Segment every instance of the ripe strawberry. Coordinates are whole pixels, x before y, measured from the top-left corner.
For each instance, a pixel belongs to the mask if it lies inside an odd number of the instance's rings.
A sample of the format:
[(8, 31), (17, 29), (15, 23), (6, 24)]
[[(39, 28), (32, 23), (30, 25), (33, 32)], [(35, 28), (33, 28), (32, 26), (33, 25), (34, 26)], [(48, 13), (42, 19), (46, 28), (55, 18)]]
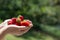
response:
[(28, 27), (30, 23), (25, 20), (23, 21), (21, 21), (21, 26), (27, 26)]
[(12, 18), (12, 23), (15, 24), (16, 22), (16, 18)]
[(21, 19), (21, 21), (23, 21), (24, 17), (21, 15), (20, 15), (17, 17)]
[(24, 17), (22, 16), (20, 16), (21, 21), (23, 21)]
[(22, 26), (21, 25), (20, 21), (21, 22), (20, 20), (16, 20), (16, 23), (14, 23), (18, 26)]
[(18, 26), (21, 26), (21, 24), (19, 23), (14, 23)]
[(12, 23), (12, 21), (8, 21), (8, 25), (11, 25)]

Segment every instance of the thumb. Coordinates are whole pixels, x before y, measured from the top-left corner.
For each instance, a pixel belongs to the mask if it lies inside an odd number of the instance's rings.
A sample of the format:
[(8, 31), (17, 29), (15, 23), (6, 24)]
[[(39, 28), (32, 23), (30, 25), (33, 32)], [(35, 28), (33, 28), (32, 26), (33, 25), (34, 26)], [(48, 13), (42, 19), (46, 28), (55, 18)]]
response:
[(9, 27), (4, 27), (0, 29), (0, 34), (1, 34)]
[(8, 21), (12, 19), (8, 19), (6, 20), (0, 24), (0, 27), (5, 26), (6, 26)]

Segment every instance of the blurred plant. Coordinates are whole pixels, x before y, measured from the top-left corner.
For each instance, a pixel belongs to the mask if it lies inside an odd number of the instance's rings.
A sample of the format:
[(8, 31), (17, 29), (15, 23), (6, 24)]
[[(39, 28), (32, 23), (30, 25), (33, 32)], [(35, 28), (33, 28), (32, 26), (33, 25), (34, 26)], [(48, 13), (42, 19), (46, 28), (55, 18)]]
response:
[[(52, 27), (55, 27), (55, 25), (57, 25), (60, 24), (60, 6), (59, 5), (57, 6), (57, 2), (59, 4), (60, 1), (59, 0), (0, 0), (0, 17), (2, 20), (8, 19), (13, 17), (16, 17), (16, 16), (20, 15), (20, 14), (23, 15), (26, 19), (30, 19), (33, 23), (34, 24), (34, 27), (33, 28), (35, 30), (43, 31), (43, 29), (45, 29), (44, 27), (46, 26), (43, 27), (42, 29), (42, 26), (40, 26), (40, 24), (43, 24), (43, 25), (49, 25), (49, 27), (46, 29), (47, 30), (47, 32), (51, 32), (53, 34), (51, 30), (50, 31), (48, 31), (48, 29), (51, 29)], [(58, 35), (58, 32), (57, 35)], [(51, 26), (53, 26), (51, 27)], [(56, 29), (56, 28), (55, 28)], [(54, 29), (53, 29), (54, 30)], [(55, 34), (54, 34), (55, 35)]]

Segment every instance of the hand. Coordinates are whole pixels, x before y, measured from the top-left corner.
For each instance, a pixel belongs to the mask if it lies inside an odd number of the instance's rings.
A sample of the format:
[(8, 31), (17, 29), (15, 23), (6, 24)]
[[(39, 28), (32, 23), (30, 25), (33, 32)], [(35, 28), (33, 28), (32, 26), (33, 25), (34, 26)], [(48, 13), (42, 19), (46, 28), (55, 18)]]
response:
[(2, 28), (1, 27), (0, 34), (4, 32), (7, 34), (10, 34), (19, 36), (27, 32), (33, 25), (31, 21), (30, 20), (26, 20), (30, 22), (30, 27), (21, 26), (13, 25), (7, 25), (7, 22), (11, 19), (7, 19), (9, 20), (6, 20), (2, 23), (0, 24)]

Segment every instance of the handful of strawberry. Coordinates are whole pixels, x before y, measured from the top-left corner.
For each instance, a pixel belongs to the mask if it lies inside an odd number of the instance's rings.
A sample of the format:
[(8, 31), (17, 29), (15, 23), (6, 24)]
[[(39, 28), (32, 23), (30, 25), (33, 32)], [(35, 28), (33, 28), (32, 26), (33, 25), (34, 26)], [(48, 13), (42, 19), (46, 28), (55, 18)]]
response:
[(13, 25), (24, 26), (29, 27), (30, 23), (29, 21), (23, 19), (25, 18), (21, 15), (20, 15), (16, 18), (12, 18), (9, 22), (8, 20), (8, 25), (15, 24)]

